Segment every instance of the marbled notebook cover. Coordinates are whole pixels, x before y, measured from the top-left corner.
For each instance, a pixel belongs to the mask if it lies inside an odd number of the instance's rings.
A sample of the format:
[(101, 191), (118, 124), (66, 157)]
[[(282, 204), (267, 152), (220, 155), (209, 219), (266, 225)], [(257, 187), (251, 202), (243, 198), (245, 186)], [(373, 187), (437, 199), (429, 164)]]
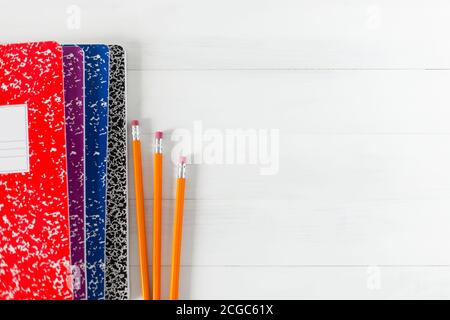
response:
[(59, 44), (52, 42), (0, 45), (0, 108), (10, 105), (27, 105), (28, 130), (29, 171), (25, 173), (4, 173), (0, 175), (0, 299), (72, 299), (72, 285), (70, 265), (70, 255), (66, 150), (63, 81), (62, 49)]
[(109, 106), (108, 149), (107, 184), (107, 205), (106, 228), (106, 263), (105, 298), (109, 300), (123, 300), (128, 299), (128, 205), (127, 178), (127, 134), (126, 111), (126, 76), (125, 51), (120, 45), (110, 45)]
[(109, 57), (109, 48), (105, 45), (80, 45), (84, 52), (85, 60), (85, 154), (86, 216), (85, 232), (86, 236), (86, 265), (87, 299), (92, 300), (104, 299), (105, 287), (105, 229), (106, 207), (106, 184), (107, 162), (108, 116)]
[(85, 230), (84, 226), (85, 222), (84, 181), (84, 54), (82, 49), (77, 46), (63, 46), (64, 85), (67, 147), (67, 165), (69, 196), (70, 241), (71, 247), (71, 258), (73, 281), (73, 289), (74, 299), (78, 300), (86, 298), (85, 268)]

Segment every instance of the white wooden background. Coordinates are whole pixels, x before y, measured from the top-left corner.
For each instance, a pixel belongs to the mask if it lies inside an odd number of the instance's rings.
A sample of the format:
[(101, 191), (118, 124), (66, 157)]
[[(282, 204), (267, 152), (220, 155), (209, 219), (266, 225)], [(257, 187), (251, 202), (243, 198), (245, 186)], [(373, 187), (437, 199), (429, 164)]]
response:
[[(177, 128), (192, 128), (193, 121), (202, 120), (205, 127), (222, 129), (247, 128), (280, 129), (280, 169), (277, 175), (261, 176), (254, 165), (192, 165), (188, 184), (183, 245), (181, 298), (194, 299), (263, 298), (450, 298), (450, 2), (445, 0), (144, 0), (78, 1), (74, 0), (0, 1), (0, 41), (58, 40), (65, 43), (102, 42), (123, 44), (128, 52), (129, 118), (143, 118), (144, 143), (151, 144), (151, 132), (160, 129), (170, 132)], [(163, 296), (167, 295), (174, 188), (171, 164), (167, 160), (164, 193), (164, 263)], [(133, 188), (131, 188), (131, 253), (130, 258), (132, 298), (140, 297)], [(147, 149), (143, 157), (146, 162), (148, 229), (151, 225), (151, 153)], [(72, 4), (80, 9), (81, 25), (74, 29), (70, 22)]]

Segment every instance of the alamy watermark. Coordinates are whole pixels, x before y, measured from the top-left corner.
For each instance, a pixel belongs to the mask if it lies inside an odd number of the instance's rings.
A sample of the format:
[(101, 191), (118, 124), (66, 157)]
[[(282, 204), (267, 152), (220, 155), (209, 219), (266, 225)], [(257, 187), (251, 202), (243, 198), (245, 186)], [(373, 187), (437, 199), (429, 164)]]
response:
[(374, 4), (367, 7), (365, 24), (367, 29), (372, 30), (377, 30), (381, 27), (382, 23), (382, 11), (380, 6)]
[(171, 136), (171, 140), (175, 142), (171, 155), (172, 161), (176, 163), (181, 153), (186, 155), (191, 164), (219, 165), (223, 164), (232, 165), (254, 165), (259, 167), (259, 173), (262, 175), (274, 175), (278, 173), (279, 169), (279, 138), (280, 134), (278, 129), (224, 129), (204, 128), (202, 121), (194, 121), (192, 129), (182, 128), (174, 130)]
[(380, 267), (375, 265), (370, 265), (372, 266), (368, 266), (366, 271), (367, 277), (366, 283), (368, 291), (369, 290), (380, 290), (381, 288), (381, 271)]
[(69, 30), (77, 30), (81, 29), (81, 9), (79, 6), (75, 5), (71, 5), (66, 8), (67, 19), (66, 20), (66, 25)]

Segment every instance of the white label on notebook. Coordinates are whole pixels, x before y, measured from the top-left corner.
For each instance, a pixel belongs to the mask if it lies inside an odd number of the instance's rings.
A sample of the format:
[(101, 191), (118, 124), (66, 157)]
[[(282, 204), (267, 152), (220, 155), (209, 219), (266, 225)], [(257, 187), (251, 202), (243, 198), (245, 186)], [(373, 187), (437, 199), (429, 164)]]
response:
[(14, 173), (29, 172), (28, 128), (27, 111), (27, 105), (9, 105), (7, 106), (0, 106), (0, 174)]

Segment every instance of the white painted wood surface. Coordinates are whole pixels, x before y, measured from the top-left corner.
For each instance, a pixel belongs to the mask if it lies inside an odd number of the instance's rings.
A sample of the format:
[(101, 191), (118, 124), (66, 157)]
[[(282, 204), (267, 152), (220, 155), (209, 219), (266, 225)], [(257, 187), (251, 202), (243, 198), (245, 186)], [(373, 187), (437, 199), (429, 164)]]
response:
[[(4, 2), (0, 8), (1, 42), (12, 42), (52, 39), (67, 43), (104, 42), (123, 44), (128, 52), (129, 76), (129, 118), (142, 118), (144, 151), (148, 230), (151, 225), (151, 133), (158, 129), (166, 130), (169, 138), (175, 129), (192, 129), (199, 120), (205, 129), (279, 129), (279, 173), (263, 177), (257, 164), (225, 165), (197, 164), (190, 167), (186, 206), (181, 297), (189, 299), (280, 298), (450, 298), (450, 90), (450, 43), (448, 39), (450, 4), (447, 0), (348, 0), (344, 1), (290, 0), (114, 0), (107, 1), (43, 0)], [(174, 170), (167, 154), (164, 191), (164, 263), (163, 296), (167, 297), (174, 187)], [(130, 258), (132, 298), (140, 298), (133, 188), (130, 179), (131, 253)], [(80, 25), (74, 24), (73, 15), (79, 11)], [(175, 144), (167, 141), (168, 151)]]

